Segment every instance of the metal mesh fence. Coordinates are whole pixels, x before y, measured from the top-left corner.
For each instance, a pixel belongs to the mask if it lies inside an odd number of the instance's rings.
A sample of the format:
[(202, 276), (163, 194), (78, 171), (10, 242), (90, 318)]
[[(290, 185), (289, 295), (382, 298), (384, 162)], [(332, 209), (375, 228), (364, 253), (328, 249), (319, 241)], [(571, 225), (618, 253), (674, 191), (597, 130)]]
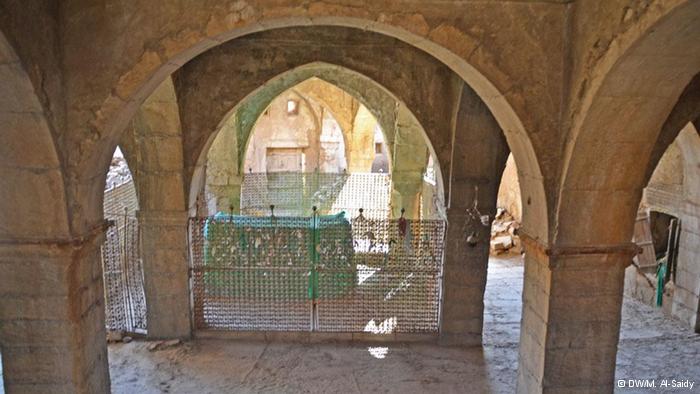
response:
[[(351, 260), (346, 263), (338, 252), (337, 239), (344, 237), (333, 229), (321, 232), (319, 245), (320, 257), (317, 267), (319, 289), (316, 308), (317, 326), (318, 331), (342, 331), (383, 333), (398, 332), (434, 332), (438, 330), (442, 262), (444, 247), (444, 222), (435, 220), (393, 220), (367, 219), (360, 217), (352, 221), (352, 239), (354, 253)], [(351, 277), (356, 279), (351, 290), (340, 294), (333, 291), (337, 279)]]
[(260, 330), (309, 330), (311, 326), (310, 315), (309, 272), (312, 243), (309, 218), (289, 217), (258, 218), (252, 217), (234, 217), (221, 215), (217, 217), (190, 219), (190, 230), (194, 316), (195, 327), (201, 329)]
[(139, 225), (135, 213), (138, 209), (138, 201), (133, 180), (129, 181), (113, 187), (105, 191), (103, 206), (105, 218), (114, 222), (107, 231), (105, 242), (102, 247), (102, 258), (105, 293), (106, 326), (109, 330), (144, 333), (146, 329), (146, 308), (143, 269), (139, 245)]
[(257, 217), (219, 215), (208, 218), (192, 218), (190, 224), (192, 279), (195, 327), (199, 329), (364, 332), (384, 333), (397, 332), (436, 332), (438, 328), (442, 261), (444, 248), (444, 222), (436, 220), (370, 219), (361, 216), (351, 221), (340, 215), (317, 215), (310, 217)]
[(390, 212), (391, 178), (390, 174), (372, 173), (315, 173), (249, 173), (244, 175), (241, 191), (241, 211), (242, 215), (265, 216), (270, 214), (270, 205), (275, 205), (275, 214), (283, 216), (312, 216), (312, 207), (316, 206), (319, 214), (333, 214), (345, 211), (348, 215), (356, 216), (363, 207), (365, 217), (387, 218)]
[(146, 307), (144, 289), (143, 269), (138, 250), (139, 231), (138, 222), (134, 216), (123, 215), (119, 217), (112, 217), (113, 223), (107, 231), (105, 243), (102, 248), (102, 257), (105, 293), (106, 326), (110, 330), (120, 330), (128, 332), (146, 332)]

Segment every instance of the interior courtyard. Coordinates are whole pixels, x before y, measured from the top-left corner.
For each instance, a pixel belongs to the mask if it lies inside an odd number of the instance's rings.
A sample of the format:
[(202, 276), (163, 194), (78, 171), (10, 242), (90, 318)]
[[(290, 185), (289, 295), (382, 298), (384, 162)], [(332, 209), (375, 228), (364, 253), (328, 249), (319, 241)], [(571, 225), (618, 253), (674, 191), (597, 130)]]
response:
[(172, 0), (0, 0), (0, 393), (533, 393), (700, 392), (700, 1), (696, 0), (259, 0), (184, 1)]

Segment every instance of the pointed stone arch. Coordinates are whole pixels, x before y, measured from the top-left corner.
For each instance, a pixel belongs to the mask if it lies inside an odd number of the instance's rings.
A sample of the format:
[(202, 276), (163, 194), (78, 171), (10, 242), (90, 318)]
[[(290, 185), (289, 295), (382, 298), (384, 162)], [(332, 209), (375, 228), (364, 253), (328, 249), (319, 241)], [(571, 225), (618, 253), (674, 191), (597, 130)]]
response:
[[(192, 175), (189, 198), (190, 213), (193, 213), (199, 192), (203, 186), (206, 155), (219, 132), (234, 118), (247, 125), (239, 128), (244, 131), (238, 142), (239, 162), (240, 163), (256, 119), (273, 99), (286, 90), (310, 78), (317, 78), (334, 85), (354, 96), (374, 114), (392, 144), (394, 136), (386, 132), (393, 129), (399, 115), (411, 130), (420, 133), (428, 149), (438, 163), (447, 157), (437, 155), (420, 123), (405, 104), (380, 84), (361, 74), (343, 67), (322, 62), (314, 62), (293, 69), (285, 71), (265, 83), (263, 87), (254, 90), (224, 115), (222, 120), (208, 137), (206, 142), (197, 153), (195, 164), (190, 170)], [(440, 166), (436, 165), (438, 177), (438, 195), (444, 195), (444, 183)], [(398, 108), (405, 108), (400, 113), (395, 110)], [(245, 111), (245, 115), (241, 115), (241, 111)]]

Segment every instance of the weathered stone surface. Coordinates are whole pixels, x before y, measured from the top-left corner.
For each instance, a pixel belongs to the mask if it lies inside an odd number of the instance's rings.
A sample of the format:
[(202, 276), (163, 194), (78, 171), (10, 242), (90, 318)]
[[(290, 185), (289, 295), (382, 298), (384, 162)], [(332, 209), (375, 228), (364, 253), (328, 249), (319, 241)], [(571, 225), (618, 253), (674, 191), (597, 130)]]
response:
[[(508, 155), (508, 149), (500, 128), (487, 109), (471, 89), (464, 87), (461, 93), (460, 106), (456, 116), (458, 126), (455, 132), (455, 151), (450, 159), (451, 177), (446, 181), (449, 192), (447, 216), (448, 223), (444, 269), (444, 296), (441, 334), (449, 337), (448, 342), (460, 341), (456, 337), (465, 335), (461, 344), (480, 345), (483, 320), (483, 299), (489, 255), (490, 221), (484, 226), (476, 212), (467, 212), (474, 207), (474, 201), (478, 200), (478, 209), (482, 215), (490, 215), (490, 220), (494, 218), (498, 188), (498, 182)], [(471, 247), (467, 242), (467, 237), (474, 233), (479, 241)]]
[[(177, 73), (175, 78), (184, 129), (186, 168), (193, 168), (209, 138), (229, 111), (251, 92), (292, 69), (320, 62), (340, 66), (360, 73), (391, 92), (396, 97), (393, 104), (377, 92), (377, 88), (369, 89), (355, 81), (356, 77), (337, 78), (348, 74), (331, 69), (323, 74), (311, 74), (332, 83), (354, 95), (371, 110), (386, 132), (391, 133), (397, 120), (396, 99), (405, 104), (404, 111), (412, 112), (418, 124), (405, 112), (401, 112), (401, 124), (411, 129), (410, 136), (422, 127), (437, 154), (442, 174), (446, 174), (449, 151), (451, 123), (454, 105), (450, 100), (458, 95), (456, 76), (446, 67), (437, 63), (427, 55), (395, 40), (380, 36), (339, 28), (329, 32), (316, 28), (300, 28), (256, 34), (239, 41), (232, 41), (196, 59)], [(391, 53), (381, 57), (366, 59), (367, 41), (376, 49)], [(313, 49), (307, 50), (298, 44), (268, 46), (269, 42), (292, 39), (296, 42), (303, 42)], [(412, 68), (398, 69), (391, 66), (400, 61), (414, 66)], [(210, 107), (212, 102), (216, 106), (207, 112), (196, 111), (205, 103)], [(253, 118), (244, 122), (251, 125), (265, 106), (254, 112)], [(393, 135), (388, 133), (389, 145), (393, 144)], [(399, 163), (414, 157), (401, 156)], [(241, 72), (236, 74), (232, 67), (240, 68)], [(303, 73), (299, 83), (308, 78)], [(273, 91), (268, 94), (274, 97), (278, 94)], [(294, 85), (287, 82), (285, 89)]]
[(629, 256), (615, 252), (587, 254), (571, 250), (570, 255), (546, 256), (538, 253), (529, 241), (526, 245), (526, 259), (523, 313), (518, 381), (518, 392), (564, 390), (574, 387), (587, 387), (605, 391), (614, 388), (615, 357), (617, 349), (624, 270)]
[[(175, 2), (136, 1), (126, 6), (110, 2), (6, 0), (0, 4), (0, 104), (3, 189), (0, 236), (5, 245), (32, 244), (45, 251), (52, 245), (79, 241), (101, 223), (104, 174), (120, 136), (149, 95), (176, 69), (180, 77), (228, 48), (249, 49), (229, 53), (220, 66), (239, 79), (232, 86), (246, 95), (274, 76), (311, 61), (338, 63), (375, 79), (400, 98), (423, 125), (437, 154), (438, 166), (449, 182), (451, 217), (462, 220), (457, 208), (464, 208), (473, 186), (490, 183), (479, 175), (492, 166), (467, 154), (472, 148), (486, 154), (494, 145), (482, 139), (461, 140), (458, 103), (464, 81), (476, 92), (502, 130), (518, 165), (522, 193), (524, 230), (540, 247), (533, 259), (541, 262), (526, 269), (526, 315), (528, 324), (548, 324), (559, 316), (565, 334), (568, 329), (564, 304), (573, 303), (594, 314), (591, 303), (572, 280), (588, 273), (597, 278), (610, 259), (577, 261), (574, 265), (591, 265), (585, 269), (571, 269), (568, 258), (550, 254), (562, 250), (616, 250), (630, 240), (637, 207), (650, 172), (684, 123), (696, 120), (671, 113), (699, 70), (700, 3), (691, 0), (651, 1), (434, 2), (394, 1), (293, 2), (288, 0)], [(3, 302), (4, 311), (20, 305), (27, 314), (44, 315), (48, 304), (64, 319), (82, 328), (82, 343), (60, 336), (70, 374), (49, 384), (27, 374), (33, 361), (45, 355), (41, 373), (57, 359), (54, 351), (18, 352), (21, 367), (9, 366), (11, 378), (4, 383), (19, 390), (61, 392), (102, 392), (108, 389), (103, 342), (99, 301), (99, 256), (92, 252), (81, 257), (66, 281), (60, 268), (52, 267), (72, 308), (19, 298)], [(182, 144), (157, 139), (143, 140), (150, 153), (142, 159), (146, 182), (139, 192), (152, 200), (141, 207), (181, 212), (187, 209), (184, 191), (213, 127), (193, 130), (185, 126)], [(551, 364), (572, 365), (569, 355), (558, 353), (546, 337), (545, 342), (522, 342), (521, 391), (554, 391), (565, 387), (580, 388), (584, 378), (599, 374), (591, 389), (609, 391), (611, 347), (600, 347), (600, 357), (586, 352), (580, 373), (570, 374)], [(241, 98), (210, 102), (223, 83), (201, 84), (205, 101), (190, 101), (196, 111), (213, 113), (214, 124), (223, 118), (219, 109), (235, 106)], [(155, 133), (174, 134), (174, 107), (155, 109), (147, 104), (143, 113), (152, 117), (142, 124)], [(594, 289), (605, 299), (605, 315), (613, 325), (617, 315), (612, 311), (621, 269)], [(679, 280), (677, 310), (692, 322), (693, 281)], [(683, 206), (690, 233), (699, 234), (697, 202)], [(50, 283), (49, 274), (29, 278), (26, 288), (43, 295), (47, 290), (34, 285)], [(304, 25), (317, 25), (311, 39), (290, 35)], [(170, 274), (166, 288), (182, 288), (183, 279)], [(694, 260), (698, 249), (684, 244), (682, 253)], [(25, 338), (28, 349), (41, 339), (33, 334)], [(178, 97), (179, 110), (187, 107), (187, 97)], [(461, 239), (461, 230), (451, 233), (451, 243)], [(685, 234), (683, 239), (695, 244), (696, 236)], [(21, 272), (7, 276), (14, 280), (27, 276)], [(268, 39), (255, 48), (255, 37)], [(19, 289), (16, 283), (7, 283), (11, 292)], [(458, 252), (452, 264), (466, 255)], [(183, 291), (176, 302), (183, 307)], [(190, 109), (180, 116), (195, 116)], [(687, 265), (683, 272), (698, 272)]]
[(0, 305), (0, 338), (2, 342), (4, 383), (8, 391), (21, 391), (26, 387), (37, 384), (54, 387), (60, 392), (109, 392), (103, 305), (104, 301), (102, 278), (99, 263), (99, 243), (94, 239), (83, 241), (76, 240), (71, 244), (42, 243), (12, 244), (4, 243), (0, 249), (0, 266), (7, 268), (11, 265), (25, 265), (24, 269), (0, 276), (0, 287), (2, 294)]

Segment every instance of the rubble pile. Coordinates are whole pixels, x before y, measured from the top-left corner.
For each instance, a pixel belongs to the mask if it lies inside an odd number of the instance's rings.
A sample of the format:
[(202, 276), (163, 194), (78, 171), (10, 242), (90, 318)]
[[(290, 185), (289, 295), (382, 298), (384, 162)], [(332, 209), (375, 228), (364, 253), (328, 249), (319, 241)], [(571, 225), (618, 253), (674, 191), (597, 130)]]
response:
[(107, 175), (106, 186), (105, 191), (115, 187), (128, 182), (131, 181), (131, 173), (128, 166), (126, 161), (123, 157), (115, 156), (113, 158)]
[(512, 215), (502, 208), (498, 208), (495, 219), (492, 224), (491, 231), (490, 251), (492, 255), (497, 255), (509, 253), (514, 254), (519, 254), (523, 251), (520, 239), (518, 235), (518, 230), (521, 224), (515, 220)]

